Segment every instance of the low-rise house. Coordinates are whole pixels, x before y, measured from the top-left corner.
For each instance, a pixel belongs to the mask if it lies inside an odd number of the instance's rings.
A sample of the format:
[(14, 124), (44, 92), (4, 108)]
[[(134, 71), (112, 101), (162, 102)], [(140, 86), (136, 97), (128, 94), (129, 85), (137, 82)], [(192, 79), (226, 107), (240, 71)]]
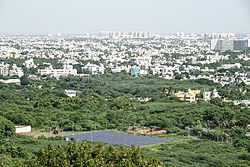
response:
[(203, 99), (206, 101), (208, 101), (214, 98), (220, 98), (220, 96), (217, 90), (215, 89), (212, 91), (205, 91), (207, 90), (203, 91)]
[(75, 97), (76, 95), (76, 91), (74, 90), (69, 90), (65, 89), (65, 94), (70, 97)]
[(31, 132), (31, 126), (21, 125), (17, 125), (15, 126), (16, 130), (15, 132), (18, 133), (27, 133)]
[(203, 91), (203, 97), (204, 101), (208, 101), (212, 99), (211, 98), (212, 91)]
[(21, 82), (20, 79), (10, 79), (6, 80), (0, 79), (0, 82), (8, 84), (13, 84), (11, 83), (15, 84), (20, 85)]

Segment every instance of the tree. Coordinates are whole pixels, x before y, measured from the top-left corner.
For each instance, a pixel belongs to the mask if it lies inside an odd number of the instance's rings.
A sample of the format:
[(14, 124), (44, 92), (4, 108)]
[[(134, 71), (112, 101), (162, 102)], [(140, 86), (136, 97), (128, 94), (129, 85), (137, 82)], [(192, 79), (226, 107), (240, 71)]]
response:
[(15, 127), (14, 123), (4, 117), (0, 116), (0, 140), (5, 138), (12, 137), (15, 133)]
[(72, 141), (65, 147), (50, 145), (49, 144), (48, 148), (42, 149), (37, 153), (37, 158), (31, 160), (27, 160), (24, 166), (35, 167), (41, 167), (45, 166), (56, 167), (60, 166), (62, 167), (66, 167), (70, 166), (75, 167), (81, 166), (92, 167), (96, 167), (101, 166), (99, 167), (112, 166), (145, 166), (160, 167), (165, 166), (156, 159), (146, 159), (143, 154), (139, 147), (132, 146), (129, 148), (122, 147), (119, 149), (115, 149), (113, 146), (105, 147), (102, 145), (91, 146), (91, 145), (84, 143), (78, 144)]
[(26, 77), (28, 76), (22, 76), (20, 79), (21, 85), (28, 85), (30, 82), (28, 78)]

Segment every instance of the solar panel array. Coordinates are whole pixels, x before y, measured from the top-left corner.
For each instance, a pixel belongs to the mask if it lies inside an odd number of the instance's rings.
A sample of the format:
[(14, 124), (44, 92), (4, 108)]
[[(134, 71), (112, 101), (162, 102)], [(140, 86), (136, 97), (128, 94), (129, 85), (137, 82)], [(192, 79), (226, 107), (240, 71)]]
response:
[(155, 144), (171, 141), (175, 139), (167, 138), (160, 138), (156, 137), (146, 136), (131, 134), (122, 133), (118, 132), (108, 131), (99, 131), (95, 132), (90, 132), (74, 135), (67, 136), (68, 140), (73, 138), (77, 140), (76, 141), (80, 142), (88, 140), (89, 141), (97, 142), (102, 142), (110, 144), (118, 144), (122, 145), (129, 146), (133, 145), (140, 146)]

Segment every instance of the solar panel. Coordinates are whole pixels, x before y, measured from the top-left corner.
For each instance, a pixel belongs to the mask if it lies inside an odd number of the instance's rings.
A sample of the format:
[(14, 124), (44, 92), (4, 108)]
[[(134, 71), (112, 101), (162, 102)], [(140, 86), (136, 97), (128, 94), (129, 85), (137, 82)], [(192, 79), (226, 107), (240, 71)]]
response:
[(96, 132), (90, 132), (74, 135), (67, 136), (66, 139), (68, 140), (73, 138), (77, 140), (76, 141), (80, 142), (88, 140), (89, 141), (97, 142), (101, 142), (111, 144), (118, 144), (128, 146), (134, 145), (139, 146), (149, 145), (156, 144), (160, 143), (167, 142), (174, 140), (173, 138), (161, 138), (149, 136), (136, 135), (110, 131), (98, 131)]

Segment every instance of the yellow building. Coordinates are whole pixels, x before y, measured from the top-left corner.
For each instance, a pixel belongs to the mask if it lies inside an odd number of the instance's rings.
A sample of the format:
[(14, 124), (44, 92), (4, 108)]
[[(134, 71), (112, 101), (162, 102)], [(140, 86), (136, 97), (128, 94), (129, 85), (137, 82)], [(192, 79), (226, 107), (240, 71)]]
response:
[(173, 94), (178, 97), (180, 100), (181, 101), (185, 101), (185, 92), (180, 92)]
[(191, 102), (190, 103), (192, 102), (196, 102), (196, 95), (200, 93), (200, 90), (193, 90), (189, 88), (188, 91), (189, 92), (178, 92), (173, 95), (177, 96), (181, 101), (187, 102)]
[(199, 95), (201, 91), (199, 90), (192, 90), (190, 87), (188, 90), (188, 93), (196, 96), (198, 93)]

